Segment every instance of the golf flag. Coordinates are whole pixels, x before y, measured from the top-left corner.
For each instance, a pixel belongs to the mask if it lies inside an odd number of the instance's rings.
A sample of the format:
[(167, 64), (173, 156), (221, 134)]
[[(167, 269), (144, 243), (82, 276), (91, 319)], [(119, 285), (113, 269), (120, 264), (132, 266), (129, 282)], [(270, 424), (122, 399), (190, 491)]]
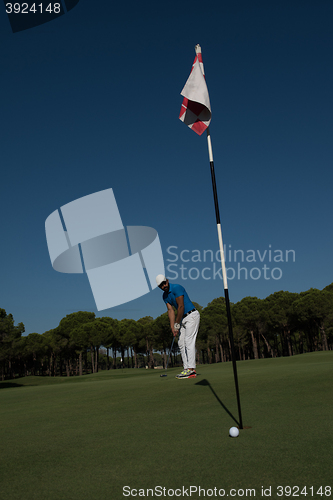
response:
[(239, 416), (239, 428), (243, 429), (239, 391), (235, 349), (234, 343), (228, 286), (221, 226), (216, 183), (212, 146), (209, 126), (211, 119), (211, 110), (209, 96), (205, 78), (200, 45), (195, 45), (196, 54), (190, 75), (181, 93), (184, 97), (179, 118), (200, 136), (206, 130), (210, 166), (216, 217), (217, 229), (220, 251), (223, 282), (229, 334), (237, 401)]
[(211, 119), (211, 109), (208, 91), (205, 79), (200, 45), (195, 46), (196, 54), (190, 75), (181, 93), (184, 97), (179, 117), (185, 124), (199, 135), (201, 135), (209, 126)]

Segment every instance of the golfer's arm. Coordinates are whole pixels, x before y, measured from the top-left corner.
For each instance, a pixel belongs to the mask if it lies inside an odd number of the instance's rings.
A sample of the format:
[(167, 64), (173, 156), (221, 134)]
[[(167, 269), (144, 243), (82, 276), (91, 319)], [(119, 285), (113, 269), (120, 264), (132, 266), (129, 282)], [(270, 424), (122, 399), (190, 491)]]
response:
[(180, 297), (176, 297), (176, 299), (178, 306), (177, 312), (176, 323), (178, 323), (180, 324), (182, 320), (184, 312), (184, 296), (178, 296)]
[(173, 309), (171, 305), (169, 304), (167, 304), (168, 314), (171, 329), (173, 329), (175, 321), (175, 314)]

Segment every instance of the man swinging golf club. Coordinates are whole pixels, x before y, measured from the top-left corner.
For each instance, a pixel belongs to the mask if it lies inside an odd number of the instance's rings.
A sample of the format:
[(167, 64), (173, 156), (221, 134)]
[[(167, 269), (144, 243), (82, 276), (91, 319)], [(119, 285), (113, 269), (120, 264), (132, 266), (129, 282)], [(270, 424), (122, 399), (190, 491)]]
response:
[[(196, 377), (195, 344), (200, 322), (200, 315), (189, 298), (184, 287), (178, 284), (170, 284), (168, 279), (163, 275), (159, 274), (156, 278), (157, 285), (163, 292), (163, 299), (166, 304), (171, 328), (174, 338), (179, 332), (179, 337), (178, 344), (181, 354), (184, 369), (176, 378), (181, 379)], [(178, 312), (175, 318), (174, 306)]]

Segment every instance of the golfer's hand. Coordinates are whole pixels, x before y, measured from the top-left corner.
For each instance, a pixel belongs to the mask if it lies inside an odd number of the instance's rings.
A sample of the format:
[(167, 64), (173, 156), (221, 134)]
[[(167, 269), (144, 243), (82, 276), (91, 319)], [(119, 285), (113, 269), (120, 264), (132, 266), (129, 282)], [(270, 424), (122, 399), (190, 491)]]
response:
[(179, 330), (174, 330), (176, 329), (172, 328), (172, 332), (175, 338), (177, 336), (179, 332)]

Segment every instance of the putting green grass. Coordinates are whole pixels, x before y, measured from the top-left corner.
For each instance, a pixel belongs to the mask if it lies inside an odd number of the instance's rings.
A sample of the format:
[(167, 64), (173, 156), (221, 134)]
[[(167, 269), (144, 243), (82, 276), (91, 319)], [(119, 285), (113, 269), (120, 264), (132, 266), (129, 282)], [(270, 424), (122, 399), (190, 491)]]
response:
[[(159, 370), (117, 370), (80, 377), (66, 378), (30, 377), (0, 383), (0, 500), (118, 500), (128, 498), (222, 498), (223, 489), (229, 498), (262, 498), (262, 487), (266, 490), (271, 487), (270, 499), (288, 498), (289, 491), (276, 488), (292, 486), (291, 498), (316, 499), (333, 498), (333, 463), (332, 456), (333, 351), (304, 354), (288, 358), (243, 361), (237, 363), (244, 428), (238, 438), (229, 438), (228, 429), (237, 425), (238, 413), (231, 363), (197, 366), (197, 379), (178, 380), (174, 378), (180, 369), (168, 369), (168, 376), (161, 379)], [(146, 489), (156, 488), (154, 495)]]

